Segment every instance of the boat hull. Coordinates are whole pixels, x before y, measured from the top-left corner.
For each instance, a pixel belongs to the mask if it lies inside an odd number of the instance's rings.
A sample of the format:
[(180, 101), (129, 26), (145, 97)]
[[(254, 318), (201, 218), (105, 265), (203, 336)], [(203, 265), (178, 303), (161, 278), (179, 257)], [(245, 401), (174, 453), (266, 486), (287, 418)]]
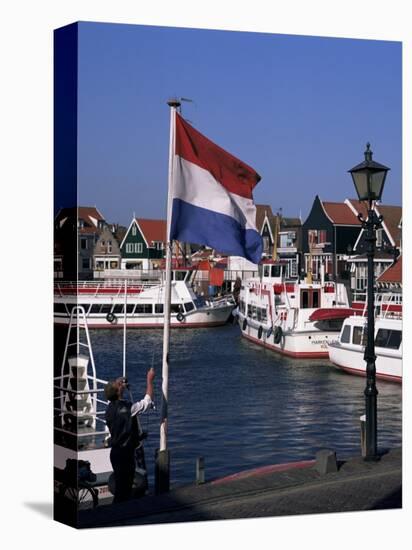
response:
[[(171, 315), (171, 328), (195, 328), (219, 326), (224, 325), (229, 319), (233, 309), (233, 305), (227, 305), (188, 313), (183, 316), (183, 320), (179, 321), (176, 315)], [(126, 316), (126, 322), (127, 328), (144, 328), (148, 329), (163, 328), (164, 322), (164, 315), (144, 315)], [(111, 322), (107, 320), (106, 315), (95, 315), (91, 314), (86, 316), (88, 328), (121, 329), (124, 327), (124, 315), (115, 316), (115, 319)], [(55, 315), (54, 320), (55, 325), (69, 325), (69, 317), (66, 315)]]
[(324, 332), (313, 330), (289, 332), (283, 332), (281, 341), (275, 344), (272, 333), (268, 338), (266, 329), (261, 331), (261, 336), (259, 339), (259, 327), (253, 325), (249, 322), (244, 330), (243, 325), (243, 318), (239, 318), (239, 322), (243, 337), (257, 345), (286, 356), (303, 359), (308, 358), (328, 358), (328, 344), (337, 341), (339, 332), (334, 331)]
[[(345, 347), (338, 343), (334, 343), (329, 346), (329, 357), (332, 364), (339, 369), (349, 373), (361, 376), (366, 376), (366, 363), (364, 359), (364, 350), (360, 349), (350, 349)], [(375, 349), (376, 359), (375, 363), (376, 369), (376, 376), (378, 379), (400, 383), (402, 382), (402, 357), (394, 354), (385, 353), (381, 353)]]

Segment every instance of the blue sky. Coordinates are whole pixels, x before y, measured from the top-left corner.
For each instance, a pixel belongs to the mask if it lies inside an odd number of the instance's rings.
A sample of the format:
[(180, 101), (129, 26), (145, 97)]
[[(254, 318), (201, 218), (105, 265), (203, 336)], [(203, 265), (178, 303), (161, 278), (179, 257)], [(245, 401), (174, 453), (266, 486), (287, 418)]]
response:
[(255, 202), (271, 204), (274, 211), (281, 207), (285, 216), (307, 216), (316, 193), (324, 200), (339, 201), (356, 196), (348, 169), (362, 161), (366, 142), (370, 140), (375, 159), (391, 168), (385, 188), (383, 200), (384, 204), (401, 204), (401, 136), (402, 132), (401, 89), (402, 45), (398, 42), (326, 38), (93, 23), (81, 23), (79, 29), (79, 85), (78, 170), (79, 205), (97, 205), (108, 221), (128, 225), (134, 212), (139, 217), (165, 217), (167, 186), (169, 119), (168, 97), (176, 95), (193, 99), (194, 103), (183, 103), (183, 115), (202, 133), (256, 169), (262, 178), (255, 191)]

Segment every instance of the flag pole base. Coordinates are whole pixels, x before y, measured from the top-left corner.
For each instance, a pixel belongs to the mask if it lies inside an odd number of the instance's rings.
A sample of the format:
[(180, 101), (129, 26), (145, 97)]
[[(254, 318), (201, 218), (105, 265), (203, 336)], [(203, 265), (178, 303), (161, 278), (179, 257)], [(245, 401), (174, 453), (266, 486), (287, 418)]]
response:
[(170, 489), (170, 453), (168, 449), (160, 451), (158, 448), (155, 453), (155, 493), (156, 495), (168, 492)]

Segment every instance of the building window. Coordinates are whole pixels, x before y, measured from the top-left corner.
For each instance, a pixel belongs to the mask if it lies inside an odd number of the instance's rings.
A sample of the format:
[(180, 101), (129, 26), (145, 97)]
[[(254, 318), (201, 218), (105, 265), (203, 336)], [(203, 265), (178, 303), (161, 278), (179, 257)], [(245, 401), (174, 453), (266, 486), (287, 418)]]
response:
[(309, 248), (314, 247), (317, 245), (326, 244), (327, 233), (326, 230), (321, 230), (312, 229), (308, 230), (308, 244)]
[(295, 232), (283, 232), (281, 233), (280, 234), (280, 247), (283, 248), (290, 248), (294, 246), (294, 240), (296, 236)]
[(264, 238), (263, 236), (263, 250), (265, 254), (269, 253), (270, 242), (269, 241), (269, 237), (265, 236)]
[(131, 231), (133, 236), (136, 236), (137, 230), (137, 228), (135, 224), (134, 226), (133, 224), (132, 229)]
[(381, 228), (376, 230), (376, 247), (381, 248), (383, 244), (383, 229)]
[(140, 254), (141, 253), (143, 252), (143, 244), (141, 243), (135, 243), (135, 251)]
[(82, 258), (82, 269), (90, 269), (90, 258)]
[(127, 243), (126, 246), (126, 253), (132, 253), (133, 251), (133, 243)]
[(80, 241), (80, 246), (82, 250), (86, 250), (88, 248), (88, 244), (87, 239), (83, 238)]

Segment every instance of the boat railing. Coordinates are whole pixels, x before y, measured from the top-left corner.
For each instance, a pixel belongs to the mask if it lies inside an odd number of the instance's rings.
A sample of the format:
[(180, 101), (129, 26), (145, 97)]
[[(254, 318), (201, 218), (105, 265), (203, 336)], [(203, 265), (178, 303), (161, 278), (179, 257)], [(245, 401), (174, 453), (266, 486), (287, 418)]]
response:
[[(381, 292), (383, 293), (375, 293), (375, 317), (386, 318), (395, 318), (402, 319), (402, 293)], [(367, 315), (367, 295), (366, 291), (361, 293), (356, 293), (353, 295), (352, 306), (356, 305), (356, 309), (362, 312), (363, 317)]]
[(138, 282), (134, 280), (129, 281), (125, 280), (104, 280), (100, 281), (84, 281), (72, 282), (70, 281), (54, 282), (54, 294), (63, 297), (69, 295), (79, 295), (77, 294), (96, 296), (103, 294), (119, 295), (139, 293), (145, 290), (152, 289), (161, 285), (160, 281), (142, 281)]
[(208, 301), (211, 307), (220, 307), (224, 305), (235, 305), (235, 300), (233, 294), (228, 294), (223, 296), (209, 299)]
[(97, 377), (95, 365), (87, 323), (85, 311), (83, 306), (75, 306), (71, 312), (69, 326), (62, 361), (60, 375), (54, 378), (54, 427), (57, 440), (62, 441), (64, 445), (69, 445), (76, 448), (93, 446), (96, 442), (95, 436), (106, 435), (108, 432), (104, 418), (107, 401), (101, 398), (107, 381)]

